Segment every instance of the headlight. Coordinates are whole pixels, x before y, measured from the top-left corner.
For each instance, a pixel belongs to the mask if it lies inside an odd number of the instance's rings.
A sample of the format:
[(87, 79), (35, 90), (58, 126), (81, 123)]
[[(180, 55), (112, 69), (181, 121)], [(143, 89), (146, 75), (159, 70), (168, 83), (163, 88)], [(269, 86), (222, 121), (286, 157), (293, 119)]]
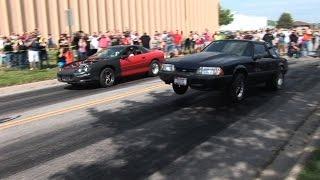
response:
[(90, 68), (91, 67), (87, 64), (81, 64), (79, 67), (78, 72), (80, 73), (84, 72), (88, 72)]
[(166, 71), (170, 72), (175, 71), (175, 66), (171, 64), (163, 64), (162, 66), (162, 70), (165, 71)]
[(197, 74), (206, 75), (215, 75), (220, 76), (224, 74), (222, 69), (219, 67), (201, 67), (197, 70)]

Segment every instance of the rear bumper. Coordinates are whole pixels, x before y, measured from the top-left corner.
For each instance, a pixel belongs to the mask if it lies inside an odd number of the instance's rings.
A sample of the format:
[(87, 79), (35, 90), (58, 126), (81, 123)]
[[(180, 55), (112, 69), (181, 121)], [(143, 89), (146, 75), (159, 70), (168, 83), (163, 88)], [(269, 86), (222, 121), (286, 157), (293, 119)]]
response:
[(209, 75), (200, 75), (193, 73), (172, 72), (165, 72), (161, 71), (159, 75), (160, 79), (164, 81), (166, 84), (170, 84), (174, 82), (174, 78), (176, 77), (187, 78), (187, 83), (192, 89), (203, 90), (218, 90), (222, 89), (228, 85), (232, 82), (232, 75), (222, 76), (221, 77)]

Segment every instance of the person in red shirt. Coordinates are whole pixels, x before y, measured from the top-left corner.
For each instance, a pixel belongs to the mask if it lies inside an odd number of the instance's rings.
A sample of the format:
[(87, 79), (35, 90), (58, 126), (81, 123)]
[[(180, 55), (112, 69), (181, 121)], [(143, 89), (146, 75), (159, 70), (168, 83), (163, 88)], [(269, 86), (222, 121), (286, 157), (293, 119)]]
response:
[(179, 53), (180, 54), (182, 50), (182, 45), (181, 47), (182, 43), (182, 36), (179, 32), (177, 29), (175, 34), (173, 34), (174, 44), (176, 48)]

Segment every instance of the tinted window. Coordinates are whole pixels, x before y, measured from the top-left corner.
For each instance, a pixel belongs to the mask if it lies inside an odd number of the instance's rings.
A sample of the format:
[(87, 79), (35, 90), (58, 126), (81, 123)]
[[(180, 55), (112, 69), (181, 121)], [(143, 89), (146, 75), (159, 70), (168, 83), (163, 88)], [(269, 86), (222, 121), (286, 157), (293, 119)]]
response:
[(115, 57), (120, 55), (124, 48), (122, 47), (110, 47), (112, 48), (108, 48), (108, 49), (97, 52), (97, 57), (102, 58)]
[(204, 49), (204, 52), (219, 52), (228, 54), (232, 54), (240, 56), (248, 56), (248, 52), (247, 48), (249, 43), (248, 42), (240, 41), (216, 41), (214, 42)]
[(254, 52), (255, 56), (259, 56), (257, 55), (264, 57), (270, 56), (269, 55), (266, 49), (266, 47), (262, 44), (255, 44), (254, 47), (255, 45)]
[(277, 58), (279, 57), (278, 53), (274, 50), (276, 49), (271, 48), (270, 50), (269, 48), (269, 51), (272, 57)]

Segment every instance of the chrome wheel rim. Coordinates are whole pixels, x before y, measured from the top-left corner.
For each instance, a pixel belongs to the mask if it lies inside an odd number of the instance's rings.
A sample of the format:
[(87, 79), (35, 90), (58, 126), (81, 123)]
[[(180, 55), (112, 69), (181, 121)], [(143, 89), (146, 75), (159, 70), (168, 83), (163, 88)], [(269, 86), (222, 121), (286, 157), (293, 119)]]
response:
[(109, 71), (105, 72), (105, 84), (108, 85), (112, 84), (114, 80), (113, 74)]
[(236, 95), (238, 99), (241, 99), (243, 97), (244, 93), (244, 82), (239, 82), (238, 86), (236, 88)]
[(155, 76), (156, 75), (159, 73), (160, 68), (158, 64), (157, 63), (153, 63), (152, 66), (152, 72)]
[(284, 79), (283, 74), (279, 74), (277, 81), (277, 83), (278, 87), (282, 87), (284, 82)]

